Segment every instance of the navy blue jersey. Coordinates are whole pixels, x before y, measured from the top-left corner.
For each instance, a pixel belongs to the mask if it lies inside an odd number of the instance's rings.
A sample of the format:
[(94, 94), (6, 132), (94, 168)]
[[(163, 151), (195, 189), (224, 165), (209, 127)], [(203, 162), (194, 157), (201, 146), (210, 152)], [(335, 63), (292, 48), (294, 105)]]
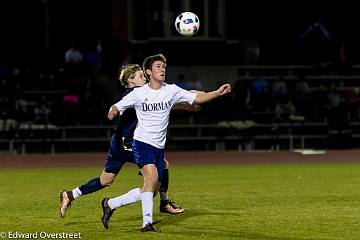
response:
[[(131, 108), (130, 109), (126, 109), (123, 114), (119, 117), (118, 116), (118, 121), (117, 126), (115, 132), (115, 136), (117, 140), (118, 144), (123, 142), (124, 146), (131, 148), (132, 145), (134, 132), (138, 122), (135, 109)], [(132, 91), (133, 91), (134, 88), (126, 88), (123, 94), (122, 95), (120, 100)]]

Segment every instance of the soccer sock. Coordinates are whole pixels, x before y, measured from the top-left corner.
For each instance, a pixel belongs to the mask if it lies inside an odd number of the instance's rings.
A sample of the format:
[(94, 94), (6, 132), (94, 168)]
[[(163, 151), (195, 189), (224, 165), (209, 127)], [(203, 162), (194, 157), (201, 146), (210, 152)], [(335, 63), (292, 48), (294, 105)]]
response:
[(77, 187), (78, 188), (74, 188), (72, 191), (72, 193), (74, 200), (80, 196), (82, 195), (82, 194), (81, 190)]
[(162, 178), (161, 185), (159, 190), (160, 198), (161, 201), (168, 200), (168, 195), (167, 195), (169, 179), (169, 173), (168, 169), (164, 169)]
[[(79, 189), (81, 193), (80, 195), (84, 195), (89, 194), (93, 192), (97, 191), (105, 187), (103, 186), (102, 186), (100, 181), (100, 177), (98, 177), (93, 179), (92, 179), (85, 184), (79, 187)], [(75, 194), (74, 197), (75, 199)]]
[(143, 216), (143, 228), (146, 224), (154, 222), (153, 221), (153, 192), (145, 192), (141, 193), (142, 208)]
[(168, 192), (159, 192), (160, 194), (160, 199), (161, 201), (165, 201), (169, 199), (167, 193)]
[(136, 202), (141, 200), (140, 191), (139, 187), (134, 189), (130, 190), (129, 192), (118, 197), (114, 198), (108, 200), (108, 204), (111, 209), (115, 209), (120, 207), (121, 206), (132, 204)]

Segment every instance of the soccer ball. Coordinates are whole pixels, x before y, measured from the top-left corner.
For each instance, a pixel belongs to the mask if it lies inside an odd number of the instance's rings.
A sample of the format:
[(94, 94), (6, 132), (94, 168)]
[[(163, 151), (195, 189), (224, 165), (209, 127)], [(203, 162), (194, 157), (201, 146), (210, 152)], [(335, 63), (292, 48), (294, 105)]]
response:
[(187, 36), (191, 36), (197, 33), (199, 29), (200, 23), (199, 19), (197, 15), (191, 12), (183, 12), (176, 18), (175, 23), (175, 27), (178, 32), (183, 35)]

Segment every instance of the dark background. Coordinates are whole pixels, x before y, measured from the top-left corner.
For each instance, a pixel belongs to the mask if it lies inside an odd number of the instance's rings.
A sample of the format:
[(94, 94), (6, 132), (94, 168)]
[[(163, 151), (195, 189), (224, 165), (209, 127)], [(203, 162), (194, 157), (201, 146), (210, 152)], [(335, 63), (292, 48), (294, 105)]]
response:
[[(154, 20), (154, 13), (163, 11), (165, 1), (153, 0), (136, 0), (132, 1), (118, 0), (109, 0), (105, 1), (97, 0), (51, 0), (25, 1), (15, 0), (13, 1), (2, 1), (2, 42), (1, 46), (2, 58), (8, 59), (23, 56), (29, 58), (35, 58), (44, 54), (60, 59), (70, 44), (76, 44), (83, 50), (94, 48), (98, 39), (102, 40), (104, 53), (110, 65), (116, 65), (122, 62), (127, 55), (133, 55), (136, 61), (149, 53), (162, 51), (177, 60), (175, 64), (184, 62), (190, 64), (246, 64), (245, 53), (248, 46), (259, 45), (260, 55), (257, 64), (292, 64), (313, 63), (319, 61), (332, 61), (337, 55), (337, 49), (341, 43), (345, 43), (346, 47), (353, 62), (359, 62), (359, 29), (360, 18), (356, 7), (340, 3), (311, 3), (300, 1), (292, 1), (288, 3), (266, 3), (258, 1), (236, 1), (224, 0), (223, 33), (219, 34), (217, 30), (218, 26), (216, 12), (218, 1), (208, 0), (209, 22), (204, 22), (204, 0), (189, 1), (190, 6), (184, 7), (184, 1), (169, 1), (169, 9), (175, 16), (183, 11), (192, 11), (199, 15), (201, 21), (200, 32), (195, 36), (186, 40), (172, 29), (171, 37), (164, 37), (162, 30), (162, 25)], [(308, 26), (320, 19), (332, 37), (329, 41), (317, 28), (300, 40), (298, 36), (306, 30)], [(133, 27), (131, 40), (128, 36), (129, 31), (128, 26), (129, 21)], [(205, 24), (209, 25), (209, 35), (204, 37)], [(190, 58), (185, 52), (192, 53)], [(132, 8), (128, 8), (131, 2)]]
[[(287, 123), (291, 127), (282, 129), (275, 127), (259, 133), (255, 128), (249, 127), (250, 131), (240, 132), (230, 129), (228, 135), (236, 137), (232, 147), (237, 150), (240, 137), (246, 142), (252, 136), (264, 136), (274, 144), (274, 139), (267, 136), (288, 135), (293, 123), (310, 123), (309, 129), (299, 127), (299, 132), (329, 138), (326, 144), (337, 147), (350, 142), (350, 135), (358, 136), (359, 109), (360, 17), (357, 6), (344, 3), (290, 1), (285, 3), (256, 1), (213, 0), (5, 0), (0, 2), (0, 133), (0, 143), (11, 152), (8, 139), (15, 139), (15, 143), (48, 137), (46, 131), (39, 131), (40, 136), (25, 129), (34, 126), (69, 126), (72, 133), (80, 125), (96, 126), (115, 124), (106, 118), (108, 107), (117, 100), (122, 89), (118, 80), (119, 66), (129, 63), (141, 63), (145, 57), (151, 54), (163, 53), (168, 59), (169, 80), (176, 83), (182, 74), (187, 83), (202, 83), (200, 90), (212, 90), (223, 82), (233, 81), (233, 90), (230, 95), (204, 105), (200, 113), (174, 113), (172, 119), (181, 124), (216, 124), (222, 121), (250, 121), (267, 124)], [(191, 11), (197, 14), (200, 20), (200, 30), (195, 36), (185, 37), (177, 33), (174, 26), (175, 17), (184, 11)], [(75, 45), (83, 56), (83, 60), (76, 63), (66, 62), (64, 55), (71, 45)], [(60, 131), (50, 137), (68, 145), (68, 138), (62, 136)], [(287, 89), (283, 95), (272, 92), (281, 82)], [(90, 136), (92, 131), (80, 128), (77, 137)], [(97, 137), (104, 135), (100, 128), (99, 132), (94, 131), (95, 145), (100, 141)], [(342, 63), (339, 48), (344, 45), (346, 58)], [(88, 141), (78, 143), (85, 149), (91, 149)], [(199, 148), (204, 147), (201, 138), (194, 138)], [(188, 134), (182, 127), (178, 132), (179, 136)], [(209, 137), (219, 133), (210, 128)], [(322, 144), (316, 137), (311, 139), (316, 144)], [(20, 144), (12, 146), (19, 152)], [(225, 135), (216, 135), (214, 139), (220, 138)], [(287, 106), (294, 106), (294, 110), (289, 110)], [(173, 136), (177, 136), (176, 130), (172, 130)], [(189, 142), (189, 148), (196, 147)], [(257, 91), (259, 83), (262, 91)], [(194, 132), (191, 127), (189, 137)], [(288, 138), (285, 143), (283, 147), (287, 147)]]

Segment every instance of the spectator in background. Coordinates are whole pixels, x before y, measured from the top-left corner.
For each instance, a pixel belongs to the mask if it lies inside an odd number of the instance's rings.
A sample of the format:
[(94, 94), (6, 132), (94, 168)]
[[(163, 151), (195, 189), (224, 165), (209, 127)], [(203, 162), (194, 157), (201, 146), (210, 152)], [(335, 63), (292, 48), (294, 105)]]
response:
[(245, 80), (242, 75), (242, 69), (239, 68), (237, 71), (237, 78), (234, 82), (234, 88), (233, 90), (234, 94), (239, 95), (240, 93), (245, 91)]
[(101, 68), (101, 60), (102, 50), (101, 39), (98, 39), (96, 43), (97, 44), (91, 44), (91, 45), (87, 47), (87, 49), (83, 51), (83, 58), (87, 68), (88, 68), (89, 75), (92, 74), (94, 74), (100, 72)]
[(15, 97), (15, 117), (17, 121), (19, 124), (28, 123), (33, 121), (33, 117), (29, 110), (29, 105), (31, 105), (31, 103), (24, 99), (22, 95), (17, 95), (19, 96)]
[(340, 46), (339, 53), (339, 64), (341, 65), (345, 65), (347, 60), (347, 55), (345, 49), (344, 43), (343, 42)]
[(282, 76), (279, 76), (274, 82), (272, 88), (272, 92), (274, 101), (276, 101), (289, 93), (288, 92), (287, 86)]
[(202, 90), (202, 85), (200, 81), (198, 80), (196, 75), (192, 75), (189, 82), (188, 82), (187, 86), (187, 90)]
[(68, 93), (63, 96), (63, 120), (61, 123), (65, 125), (73, 125), (77, 124), (79, 120), (78, 117), (79, 102), (80, 98), (78, 94), (73, 91), (68, 91)]
[(186, 82), (184, 74), (180, 73), (179, 73), (177, 78), (175, 82), (175, 86), (176, 85), (181, 88), (184, 89), (189, 89), (188, 83)]
[(96, 47), (96, 50), (98, 58), (97, 60), (98, 60), (97, 70), (101, 72), (102, 68), (102, 64), (103, 50), (102, 39), (98, 39)]
[(275, 117), (275, 121), (280, 122), (287, 122), (290, 120), (290, 116), (295, 114), (295, 111), (296, 109), (289, 96), (290, 95), (285, 95), (280, 99), (278, 99), (275, 105), (275, 111), (274, 109)]
[(80, 101), (79, 107), (80, 113), (80, 123), (83, 124), (99, 124), (100, 120), (98, 116), (101, 116), (100, 109), (102, 109), (101, 103), (103, 102), (98, 100), (103, 98), (99, 95), (99, 86), (95, 82), (95, 81), (90, 78), (87, 78), (84, 89), (81, 92), (79, 101)]
[(261, 76), (257, 76), (252, 82), (252, 88), (254, 92), (256, 95), (260, 94), (268, 89), (269, 85), (268, 81), (263, 77)]
[(330, 125), (335, 128), (339, 128), (339, 129), (348, 124), (348, 106), (347, 106), (341, 93), (338, 89), (338, 87), (336, 84), (332, 84), (330, 88), (330, 91), (328, 95), (330, 113), (329, 120)]
[(69, 85), (70, 84), (72, 84), (70, 79), (72, 79), (74, 77), (78, 77), (82, 76), (85, 71), (83, 59), (83, 54), (73, 45), (71, 45), (69, 49), (65, 52), (65, 63), (66, 67), (65, 67), (67, 74), (68, 72), (68, 77), (70, 81)]
[(339, 48), (338, 55), (338, 60), (337, 58), (338, 66), (338, 73), (343, 75), (348, 73), (349, 67), (349, 63), (347, 51), (344, 43), (341, 43)]
[(0, 133), (1, 135), (5, 135), (5, 137), (9, 137), (11, 133), (12, 133), (16, 126), (16, 122), (14, 113), (15, 107), (15, 103), (13, 99), (7, 96), (0, 96)]
[(343, 94), (339, 90), (336, 84), (331, 84), (330, 91), (328, 95), (330, 111), (329, 120), (329, 131), (328, 129), (329, 136), (329, 140), (330, 146), (334, 148), (348, 148), (351, 144), (351, 129), (349, 129), (349, 114), (348, 105), (344, 98)]
[(35, 106), (34, 111), (34, 123), (37, 124), (49, 124), (50, 122), (51, 107), (49, 103), (47, 102), (46, 95), (42, 95), (41, 101)]
[(83, 61), (83, 56), (81, 52), (73, 45), (71, 45), (67, 51), (65, 53), (65, 63), (68, 64), (75, 64), (79, 63)]
[(266, 111), (270, 110), (272, 99), (271, 100), (271, 95), (269, 91), (269, 82), (265, 78), (261, 76), (258, 76), (252, 81), (251, 86), (251, 107), (252, 105), (254, 111)]
[(293, 100), (296, 110), (300, 112), (305, 116), (308, 117), (312, 115), (313, 106), (312, 99), (312, 91), (309, 85), (306, 81), (304, 76), (300, 76), (295, 85), (293, 88), (293, 92), (292, 97), (293, 95)]
[(251, 93), (249, 83), (246, 83), (244, 78), (240, 75), (242, 74), (241, 69), (238, 69), (238, 73), (237, 74), (238, 76), (234, 83), (232, 106), (233, 111), (235, 111), (236, 119), (241, 120), (246, 120), (251, 119), (251, 108), (250, 104), (251, 100)]
[(313, 120), (322, 122), (326, 122), (328, 121), (329, 113), (328, 94), (328, 90), (323, 83), (319, 86), (319, 90), (316, 92), (315, 93), (313, 99), (313, 104), (315, 105), (314, 114)]
[(291, 100), (290, 96), (288, 92), (286, 83), (284, 81), (282, 76), (280, 76), (274, 81), (272, 89), (274, 113), (275, 113), (275, 120), (279, 122), (289, 121), (289, 117), (295, 113), (295, 107)]
[(360, 91), (359, 87), (352, 88), (354, 89), (345, 92), (345, 96), (346, 102), (349, 108), (349, 112), (350, 120), (355, 121), (359, 121), (360, 119)]

